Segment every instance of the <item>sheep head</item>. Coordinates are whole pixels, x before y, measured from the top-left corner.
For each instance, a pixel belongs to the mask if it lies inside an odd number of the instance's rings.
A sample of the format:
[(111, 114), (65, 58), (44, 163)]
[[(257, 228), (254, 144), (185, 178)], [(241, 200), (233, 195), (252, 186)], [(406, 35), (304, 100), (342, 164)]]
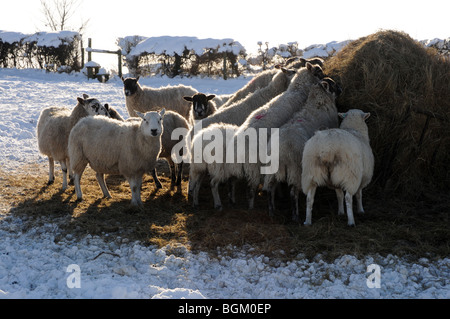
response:
[(208, 102), (215, 98), (215, 95), (206, 95), (202, 93), (197, 93), (192, 96), (186, 96), (182, 98), (187, 101), (192, 102), (193, 111), (195, 115), (197, 118), (201, 118), (205, 116), (208, 110)]
[(142, 120), (141, 125), (141, 129), (144, 135), (147, 136), (157, 137), (161, 135), (163, 131), (163, 127), (162, 123), (165, 112), (165, 111), (164, 107), (160, 112), (152, 111), (144, 113), (144, 114), (140, 112), (136, 112), (136, 113)]
[(126, 96), (131, 96), (137, 92), (139, 86), (138, 82), (140, 77), (139, 76), (136, 78), (123, 78), (122, 76), (122, 80), (124, 85), (124, 92)]

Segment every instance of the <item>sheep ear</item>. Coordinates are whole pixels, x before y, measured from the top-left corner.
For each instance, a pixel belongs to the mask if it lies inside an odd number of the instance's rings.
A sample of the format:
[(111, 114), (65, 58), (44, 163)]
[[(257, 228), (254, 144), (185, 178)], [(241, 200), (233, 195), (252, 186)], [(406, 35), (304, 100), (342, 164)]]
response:
[(193, 101), (193, 98), (189, 96), (186, 96), (182, 98), (185, 100), (191, 102)]
[(140, 76), (139, 76), (136, 78), (136, 82), (138, 82), (140, 78)]
[(281, 64), (278, 64), (274, 66), (276, 69), (281, 69), (282, 68)]
[(213, 95), (208, 95), (207, 98), (208, 102), (209, 101), (215, 98), (215, 95), (211, 94)]
[(77, 101), (81, 104), (84, 105), (85, 103), (85, 99), (81, 98), (82, 97), (77, 97)]
[(321, 81), (321, 83), (320, 83), (324, 90), (328, 92), (330, 91), (330, 87), (328, 82), (326, 81)]
[(160, 112), (161, 113), (159, 113), (162, 118), (164, 115), (166, 110), (165, 109), (164, 107)]
[(107, 103), (105, 104), (104, 105), (105, 109), (108, 110), (109, 110), (109, 104)]
[(122, 82), (125, 82), (125, 78), (122, 76), (121, 78)]
[(371, 115), (370, 112), (366, 112), (368, 113), (364, 113), (363, 118), (365, 120), (367, 120), (370, 116)]
[(138, 115), (141, 119), (144, 119), (144, 114), (140, 112), (137, 111), (135, 112), (137, 116)]
[(87, 94), (83, 94), (83, 98), (86, 99), (90, 98), (89, 97), (89, 95)]
[(346, 117), (347, 113), (338, 113), (338, 116), (342, 119), (344, 119)]
[(287, 75), (293, 75), (297, 72), (295, 70), (285, 69), (287, 68), (281, 67), (281, 71)]
[(306, 66), (309, 71), (312, 71), (314, 67), (310, 62), (306, 62), (305, 66)]

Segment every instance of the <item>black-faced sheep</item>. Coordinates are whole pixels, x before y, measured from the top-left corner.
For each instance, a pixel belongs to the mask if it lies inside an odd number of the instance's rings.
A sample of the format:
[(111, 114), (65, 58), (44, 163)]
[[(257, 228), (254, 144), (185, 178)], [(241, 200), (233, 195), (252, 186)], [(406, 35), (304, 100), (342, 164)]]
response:
[(339, 205), (338, 214), (344, 214), (344, 191), (349, 226), (355, 226), (353, 213), (352, 198), (356, 195), (358, 212), (363, 213), (362, 196), (362, 190), (371, 182), (374, 166), (374, 158), (370, 144), (367, 124), (364, 122), (371, 115), (355, 108), (345, 113), (338, 113), (343, 120), (339, 128), (319, 131), (305, 144), (302, 160), (302, 190), (307, 197), (306, 202), (306, 216), (305, 225), (311, 225), (311, 220), (314, 198), (317, 187), (326, 186), (336, 189)]
[(205, 118), (215, 113), (217, 109), (214, 102), (212, 101), (216, 96), (212, 94), (210, 95), (206, 95), (202, 93), (197, 93), (191, 96), (183, 96), (184, 99), (192, 104), (190, 110), (189, 121), (190, 125), (194, 125), (197, 121)]
[(191, 96), (198, 92), (191, 87), (182, 85), (157, 88), (143, 87), (139, 84), (139, 77), (135, 78), (122, 78), (126, 100), (126, 107), (130, 117), (136, 117), (136, 111), (143, 112), (154, 111), (164, 107), (167, 109), (178, 113), (188, 120), (189, 120), (189, 103), (182, 98), (185, 96)]
[[(39, 117), (37, 125), (37, 131), (38, 147), (40, 152), (48, 157), (49, 165), (49, 184), (54, 183), (54, 162), (56, 161), (60, 163), (63, 175), (62, 189), (64, 190), (68, 187), (67, 176), (68, 169), (70, 170), (69, 156), (67, 150), (69, 135), (72, 128), (81, 118), (88, 116), (99, 115), (110, 116), (105, 107), (101, 105), (98, 99), (90, 98), (84, 93), (83, 98), (77, 97), (78, 104), (71, 110), (65, 107), (48, 107), (42, 110)], [(69, 170), (69, 177), (72, 177), (72, 175)]]
[(88, 163), (95, 172), (97, 180), (102, 190), (104, 197), (109, 198), (111, 197), (104, 180), (104, 174), (110, 174), (123, 175), (129, 182), (132, 196), (131, 205), (143, 205), (140, 196), (143, 175), (153, 170), (161, 150), (161, 134), (163, 130), (163, 118), (165, 109), (160, 112), (151, 111), (144, 114), (135, 112), (142, 120), (128, 121), (123, 122), (98, 116), (82, 119), (72, 130), (69, 137), (69, 154), (74, 175), (75, 189), (78, 201), (82, 199), (82, 193), (80, 185), (81, 176)]

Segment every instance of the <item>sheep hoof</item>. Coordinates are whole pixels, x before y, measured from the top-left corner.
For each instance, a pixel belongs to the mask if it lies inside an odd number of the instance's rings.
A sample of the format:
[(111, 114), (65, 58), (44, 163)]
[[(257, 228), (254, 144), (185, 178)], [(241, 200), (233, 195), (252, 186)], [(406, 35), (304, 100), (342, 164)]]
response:
[(219, 211), (222, 211), (223, 209), (221, 205), (217, 205), (219, 206), (215, 206), (215, 209)]
[(303, 225), (306, 226), (310, 226), (313, 224), (306, 222), (305, 221)]
[(162, 184), (160, 183), (155, 183), (156, 188), (158, 189), (162, 189)]
[(355, 224), (354, 223), (352, 224), (348, 224), (348, 227), (353, 227), (351, 228), (355, 227)]
[(47, 183), (48, 186), (53, 184), (54, 182), (54, 180), (49, 180)]
[(299, 216), (295, 214), (293, 214), (292, 219), (293, 222), (299, 222)]

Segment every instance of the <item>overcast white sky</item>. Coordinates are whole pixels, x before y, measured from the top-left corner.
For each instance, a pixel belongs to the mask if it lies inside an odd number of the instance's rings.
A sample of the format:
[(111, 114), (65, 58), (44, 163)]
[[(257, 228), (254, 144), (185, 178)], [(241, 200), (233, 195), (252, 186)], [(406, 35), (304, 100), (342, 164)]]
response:
[[(312, 44), (355, 39), (383, 29), (393, 29), (406, 32), (417, 40), (450, 37), (450, 0), (378, 0), (374, 1), (350, 0), (292, 0), (278, 1), (228, 0), (224, 1), (212, 0), (120, 0), (84, 0), (77, 13), (72, 19), (72, 23), (77, 27), (83, 20), (90, 19), (85, 36), (93, 38), (93, 48), (116, 49), (115, 38), (129, 35), (156, 36), (194, 36), (200, 38), (232, 38), (244, 45), (249, 52), (255, 52), (257, 41), (268, 42), (270, 47), (283, 43), (298, 41), (300, 49)], [(0, 13), (0, 30), (15, 31), (30, 33), (44, 30), (42, 20), (40, 0), (2, 1)]]

